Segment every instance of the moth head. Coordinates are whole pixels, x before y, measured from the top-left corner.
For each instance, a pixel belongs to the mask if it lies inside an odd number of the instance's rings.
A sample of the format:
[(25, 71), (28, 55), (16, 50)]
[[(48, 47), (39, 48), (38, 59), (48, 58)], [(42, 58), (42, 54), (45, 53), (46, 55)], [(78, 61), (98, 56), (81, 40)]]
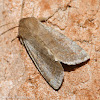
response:
[(4, 34), (8, 31), (9, 31), (18, 27), (18, 34), (12, 41), (16, 39), (17, 38), (24, 38), (33, 37), (31, 36), (38, 33), (39, 25), (38, 20), (34, 17), (26, 17), (28, 18), (23, 18), (19, 21), (19, 25), (17, 26), (15, 26), (1, 33), (0, 36)]
[(19, 30), (18, 28), (19, 33), (18, 37), (21, 38), (19, 37), (25, 38), (32, 37), (32, 34), (36, 34), (38, 31), (38, 27), (39, 27), (37, 19), (33, 17), (27, 17), (29, 18), (24, 18), (20, 20), (19, 25)]

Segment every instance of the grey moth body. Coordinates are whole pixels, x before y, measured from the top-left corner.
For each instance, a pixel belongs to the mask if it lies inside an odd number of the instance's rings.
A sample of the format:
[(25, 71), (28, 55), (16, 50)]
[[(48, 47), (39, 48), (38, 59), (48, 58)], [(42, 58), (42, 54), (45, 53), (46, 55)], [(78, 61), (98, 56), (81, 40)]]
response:
[(51, 86), (55, 89), (59, 89), (62, 83), (64, 75), (64, 70), (60, 62), (62, 62), (69, 65), (74, 65), (87, 61), (89, 58), (88, 54), (78, 45), (75, 42), (68, 38), (64, 35), (56, 31), (52, 28), (46, 26), (37, 20), (36, 18), (32, 17), (27, 17), (29, 18), (24, 18), (20, 20), (19, 25), (19, 36), (20, 41), (25, 47), (32, 60), (33, 60), (36, 66), (42, 75)]

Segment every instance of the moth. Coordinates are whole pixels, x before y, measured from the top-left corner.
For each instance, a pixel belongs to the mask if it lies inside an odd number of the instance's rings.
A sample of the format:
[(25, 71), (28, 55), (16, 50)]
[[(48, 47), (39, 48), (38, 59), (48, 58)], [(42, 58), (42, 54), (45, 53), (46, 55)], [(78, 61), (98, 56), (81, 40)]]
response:
[(51, 86), (56, 90), (61, 86), (63, 80), (64, 74), (64, 70), (60, 62), (61, 62), (68, 65), (74, 65), (79, 64), (88, 60), (89, 58), (88, 54), (78, 45), (75, 42), (68, 38), (64, 35), (54, 30), (54, 29), (43, 24), (35, 18), (33, 17), (27, 17), (29, 18), (24, 18), (20, 20), (19, 24), (19, 28), (18, 29), (19, 33), (18, 37), (21, 43), (22, 44), (23, 44), (32, 60), (35, 64), (37, 68), (42, 75), (49, 84)]

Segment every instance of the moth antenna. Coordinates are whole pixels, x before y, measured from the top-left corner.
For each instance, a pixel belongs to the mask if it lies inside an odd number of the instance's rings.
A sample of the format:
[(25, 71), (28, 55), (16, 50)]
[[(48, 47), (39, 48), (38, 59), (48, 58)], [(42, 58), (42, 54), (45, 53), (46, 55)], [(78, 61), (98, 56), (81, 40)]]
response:
[(6, 23), (8, 24), (1, 25), (0, 28), (2, 28), (2, 27), (13, 23)]
[(13, 27), (7, 30), (0, 34), (0, 36), (6, 33), (6, 32), (16, 28), (17, 27), (18, 27), (20, 26), (16, 26), (14, 27)]
[(10, 41), (13, 42), (16, 38), (20, 37), (18, 35), (13, 39)]

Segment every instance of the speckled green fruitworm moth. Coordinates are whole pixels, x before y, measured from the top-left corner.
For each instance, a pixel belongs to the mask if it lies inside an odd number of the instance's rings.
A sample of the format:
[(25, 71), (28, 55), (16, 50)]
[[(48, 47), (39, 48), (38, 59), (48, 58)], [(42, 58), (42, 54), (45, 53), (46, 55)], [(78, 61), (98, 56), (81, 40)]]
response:
[(40, 72), (49, 84), (55, 89), (59, 89), (60, 85), (61, 86), (64, 75), (64, 71), (62, 65), (59, 63), (62, 62), (69, 65), (75, 65), (83, 62), (89, 59), (89, 57), (85, 51), (73, 41), (62, 34), (49, 27), (46, 26), (37, 20), (36, 18), (32, 17), (27, 17), (29, 18), (24, 18), (20, 20), (19, 25), (19, 34), (18, 36), (20, 41), (25, 47), (29, 55), (34, 62), (36, 66)]

